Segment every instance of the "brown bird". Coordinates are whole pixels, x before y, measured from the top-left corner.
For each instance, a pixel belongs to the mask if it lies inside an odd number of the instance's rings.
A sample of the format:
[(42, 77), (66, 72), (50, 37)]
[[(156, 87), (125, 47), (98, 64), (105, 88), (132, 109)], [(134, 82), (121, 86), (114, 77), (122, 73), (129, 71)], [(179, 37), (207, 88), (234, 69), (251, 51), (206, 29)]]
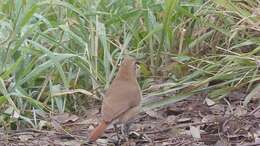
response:
[(126, 56), (120, 66), (117, 74), (107, 91), (106, 90), (105, 96), (102, 103), (101, 112), (101, 120), (98, 126), (90, 133), (89, 140), (92, 141), (96, 141), (103, 133), (107, 126), (113, 122), (125, 124), (129, 124), (127, 123), (140, 111), (141, 91), (139, 85), (137, 81), (137, 76), (136, 67), (137, 69), (136, 60), (130, 56)]

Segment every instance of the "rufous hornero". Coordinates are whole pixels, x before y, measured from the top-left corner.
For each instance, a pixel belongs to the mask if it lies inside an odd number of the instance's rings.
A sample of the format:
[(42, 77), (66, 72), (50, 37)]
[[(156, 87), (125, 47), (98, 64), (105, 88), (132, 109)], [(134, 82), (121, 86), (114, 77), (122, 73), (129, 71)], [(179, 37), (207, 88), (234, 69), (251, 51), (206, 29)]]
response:
[(110, 124), (113, 122), (124, 124), (131, 120), (134, 116), (138, 114), (140, 110), (140, 103), (142, 94), (141, 93), (140, 87), (137, 81), (137, 70), (136, 72), (137, 66), (136, 61), (133, 57), (127, 56), (126, 56), (120, 65), (119, 70), (117, 74), (109, 87), (106, 92), (102, 103), (101, 112), (101, 119), (99, 125), (90, 133), (89, 138), (90, 141), (95, 141), (103, 134), (105, 130), (108, 126)]

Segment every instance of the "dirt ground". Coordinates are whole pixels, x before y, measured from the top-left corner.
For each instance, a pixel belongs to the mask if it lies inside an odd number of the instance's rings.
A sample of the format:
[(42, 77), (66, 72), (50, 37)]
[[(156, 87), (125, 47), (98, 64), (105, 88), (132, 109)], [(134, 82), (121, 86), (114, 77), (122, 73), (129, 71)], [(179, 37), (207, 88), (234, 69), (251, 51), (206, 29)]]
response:
[(88, 133), (97, 125), (100, 114), (98, 109), (92, 109), (85, 115), (92, 115), (85, 118), (70, 114), (67, 113), (54, 116), (50, 120), (45, 126), (50, 127), (49, 130), (43, 130), (27, 129), (12, 131), (5, 131), (4, 129), (0, 129), (0, 145), (31, 146), (61, 146), (65, 145), (69, 146), (92, 145), (128, 145), (167, 146), (226, 146), (255, 146), (260, 145), (260, 130), (259, 126), (260, 122), (260, 108), (256, 102), (250, 102), (246, 108), (242, 106), (242, 100), (246, 95), (240, 92), (234, 92), (217, 102), (215, 102), (200, 95), (169, 105), (169, 106), (141, 113), (137, 116), (134, 122), (132, 123), (127, 142), (119, 132), (119, 139), (112, 125), (108, 127), (103, 136), (94, 143), (88, 143), (87, 140)]

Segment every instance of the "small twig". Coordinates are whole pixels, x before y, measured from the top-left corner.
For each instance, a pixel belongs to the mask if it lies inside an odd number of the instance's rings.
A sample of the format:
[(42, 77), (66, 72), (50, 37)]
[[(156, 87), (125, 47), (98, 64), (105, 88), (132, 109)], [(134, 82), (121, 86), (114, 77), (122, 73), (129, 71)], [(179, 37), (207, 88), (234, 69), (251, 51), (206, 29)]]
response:
[(229, 101), (225, 98), (223, 98), (226, 103), (227, 103), (229, 108), (232, 115), (234, 114), (232, 107)]
[(256, 143), (249, 144), (241, 145), (242, 146), (259, 146), (260, 144), (260, 142), (256, 142)]
[(180, 55), (182, 52), (183, 44), (184, 38), (186, 31), (187, 30), (183, 28), (181, 31), (181, 35), (179, 47), (178, 55)]
[(51, 78), (50, 74), (48, 74), (45, 79), (41, 89), (40, 92), (37, 97), (37, 101), (39, 101), (48, 83), (51, 79)]
[(214, 124), (215, 125), (220, 123), (216, 121), (212, 121), (210, 122), (201, 122), (193, 123), (181, 124), (174, 127), (177, 128), (183, 128), (191, 126), (205, 125)]
[(255, 113), (260, 109), (260, 104), (259, 106), (249, 113), (249, 115), (253, 115)]
[(166, 132), (174, 128), (183, 128), (191, 126), (195, 126), (207, 124), (208, 125), (213, 123), (214, 124), (218, 124), (219, 122), (214, 121), (212, 122), (200, 122), (194, 123), (182, 124), (175, 126), (166, 128), (159, 130), (152, 131), (148, 132), (143, 132), (146, 134), (153, 134), (157, 133)]
[(172, 129), (172, 127), (168, 127), (170, 128), (165, 128), (160, 130), (156, 130), (152, 131), (144, 132), (144, 134), (154, 134), (159, 133), (166, 132)]

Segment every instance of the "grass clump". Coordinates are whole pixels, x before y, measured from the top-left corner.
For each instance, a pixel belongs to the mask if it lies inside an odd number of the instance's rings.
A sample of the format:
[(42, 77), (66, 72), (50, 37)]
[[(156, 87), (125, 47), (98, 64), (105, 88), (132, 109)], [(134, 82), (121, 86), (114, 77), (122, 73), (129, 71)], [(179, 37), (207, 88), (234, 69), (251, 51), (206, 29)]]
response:
[[(56, 0), (0, 0), (0, 109), (2, 113), (2, 121), (6, 121), (5, 117), (18, 117), (36, 128), (43, 112), (83, 111), (86, 106), (94, 102), (93, 97), (100, 100), (103, 94), (103, 89), (108, 87), (117, 69), (117, 65), (124, 54), (132, 54), (142, 61), (141, 70), (142, 76), (140, 82), (144, 91), (158, 80), (162, 81), (158, 90), (144, 92), (145, 96), (164, 96), (173, 92), (178, 94), (153, 103), (145, 104), (144, 108), (154, 108), (184, 99), (194, 94), (208, 91), (210, 97), (217, 99), (221, 98), (230, 92), (243, 87), (250, 91), (253, 86), (259, 79), (259, 41), (260, 30), (259, 23), (260, 15), (258, 9), (259, 1), (255, 0), (248, 1), (214, 0), (167, 0), (163, 1), (157, 0), (128, 1), (116, 0), (100, 0), (96, 1), (68, 0), (64, 1)], [(219, 81), (211, 86), (207, 85), (215, 81)], [(16, 121), (11, 118), (10, 121)]]

